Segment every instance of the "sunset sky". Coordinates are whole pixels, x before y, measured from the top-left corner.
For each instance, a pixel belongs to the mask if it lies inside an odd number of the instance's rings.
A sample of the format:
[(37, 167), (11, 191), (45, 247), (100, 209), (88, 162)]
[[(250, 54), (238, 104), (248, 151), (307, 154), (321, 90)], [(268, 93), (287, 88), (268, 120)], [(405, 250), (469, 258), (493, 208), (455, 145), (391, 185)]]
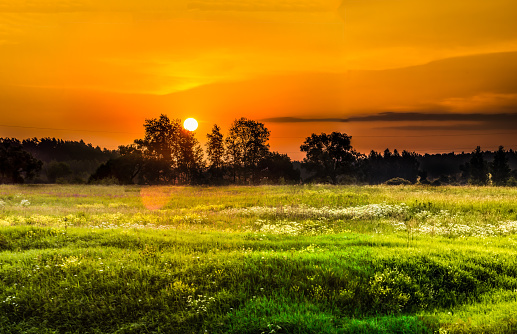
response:
[(54, 137), (87, 142), (112, 149), (142, 137), (144, 120), (165, 113), (171, 118), (197, 118), (199, 125), (196, 136), (202, 143), (216, 122), (225, 132), (235, 118), (244, 117), (263, 122), (271, 131), (270, 147), (295, 159), (303, 158), (298, 146), (312, 133), (339, 131), (352, 135), (352, 146), (363, 153), (386, 148), (422, 152), (471, 152), (478, 144), (485, 150), (494, 150), (500, 145), (517, 150), (517, 2), (513, 0), (390, 0), (72, 0), (0, 0), (0, 137)]

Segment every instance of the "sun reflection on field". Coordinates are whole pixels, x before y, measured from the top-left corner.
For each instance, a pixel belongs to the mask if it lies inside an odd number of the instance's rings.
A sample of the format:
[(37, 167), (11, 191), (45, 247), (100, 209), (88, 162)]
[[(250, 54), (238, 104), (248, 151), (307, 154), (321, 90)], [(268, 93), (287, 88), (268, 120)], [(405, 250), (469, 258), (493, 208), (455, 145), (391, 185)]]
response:
[(171, 195), (169, 189), (165, 187), (152, 186), (146, 187), (141, 188), (140, 193), (140, 197), (144, 206), (150, 210), (156, 210), (160, 209), (166, 205), (170, 199)]

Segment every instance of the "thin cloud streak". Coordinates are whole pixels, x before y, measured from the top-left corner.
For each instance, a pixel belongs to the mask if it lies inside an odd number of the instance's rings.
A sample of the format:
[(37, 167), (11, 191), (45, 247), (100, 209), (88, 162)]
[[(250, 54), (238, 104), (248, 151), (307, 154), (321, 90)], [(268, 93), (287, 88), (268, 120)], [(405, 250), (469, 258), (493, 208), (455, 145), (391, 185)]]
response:
[(492, 114), (470, 113), (428, 113), (410, 112), (406, 113), (392, 112), (384, 112), (376, 114), (361, 116), (354, 116), (346, 118), (309, 118), (287, 117), (275, 117), (261, 119), (265, 122), (280, 123), (295, 123), (318, 122), (377, 122), (381, 121), (386, 122), (417, 121), (429, 121), (448, 122), (453, 121), (476, 122), (505, 123), (513, 126), (517, 126), (517, 113), (498, 113)]

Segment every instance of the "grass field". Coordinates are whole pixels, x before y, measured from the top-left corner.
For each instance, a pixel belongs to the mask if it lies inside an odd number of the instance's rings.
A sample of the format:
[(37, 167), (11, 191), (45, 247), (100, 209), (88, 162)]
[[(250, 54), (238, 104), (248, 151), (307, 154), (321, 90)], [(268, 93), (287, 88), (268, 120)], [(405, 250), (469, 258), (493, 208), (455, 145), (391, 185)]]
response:
[(108, 186), (20, 186), (2, 185), (0, 189), (0, 333), (395, 333), (517, 333), (517, 188), (476, 187), (358, 186), (164, 187)]

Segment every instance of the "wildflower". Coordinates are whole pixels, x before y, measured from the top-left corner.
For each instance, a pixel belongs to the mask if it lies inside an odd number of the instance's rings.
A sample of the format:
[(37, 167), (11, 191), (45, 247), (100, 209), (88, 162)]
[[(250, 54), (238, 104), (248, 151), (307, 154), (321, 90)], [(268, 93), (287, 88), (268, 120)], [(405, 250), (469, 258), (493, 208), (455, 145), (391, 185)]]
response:
[(22, 199), (20, 203), (20, 206), (29, 206), (31, 204), (29, 200), (23, 199)]

